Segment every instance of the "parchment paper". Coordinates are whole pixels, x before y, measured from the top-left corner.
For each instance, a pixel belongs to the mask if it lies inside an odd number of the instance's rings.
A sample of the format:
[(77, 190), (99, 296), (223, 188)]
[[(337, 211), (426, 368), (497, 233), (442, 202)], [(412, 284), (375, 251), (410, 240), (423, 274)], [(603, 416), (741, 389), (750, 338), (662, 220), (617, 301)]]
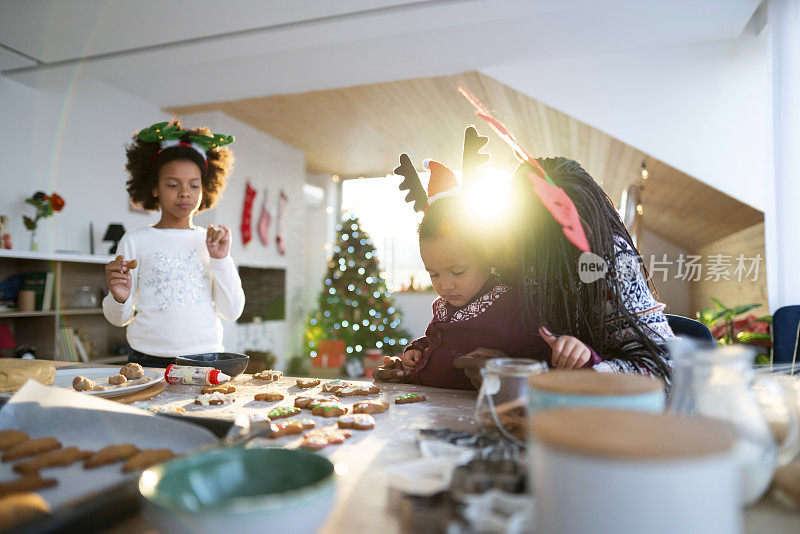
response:
[[(168, 448), (177, 454), (185, 454), (205, 444), (213, 443), (217, 438), (208, 430), (192, 424), (156, 416), (143, 410), (89, 395), (41, 385), (32, 379), (0, 410), (0, 429), (17, 429), (30, 434), (31, 438), (54, 437), (62, 443), (63, 447), (76, 446), (82, 449), (96, 451), (110, 444), (132, 443), (140, 448)], [(121, 473), (122, 462), (86, 471), (79, 461), (71, 466), (45, 469), (40, 472), (42, 478), (56, 478), (59, 482), (57, 486), (37, 491), (54, 509), (68, 501), (81, 498), (92, 492), (99, 492), (139, 473)], [(1, 462), (0, 467), (0, 480), (9, 481), (20, 477), (12, 469), (14, 462)]]

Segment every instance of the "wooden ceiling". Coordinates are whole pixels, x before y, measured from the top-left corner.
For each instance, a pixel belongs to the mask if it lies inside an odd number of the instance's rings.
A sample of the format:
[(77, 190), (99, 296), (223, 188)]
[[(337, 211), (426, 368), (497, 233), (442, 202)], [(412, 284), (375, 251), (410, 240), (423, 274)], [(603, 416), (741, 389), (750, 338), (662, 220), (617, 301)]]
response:
[(418, 166), (425, 158), (432, 157), (455, 169), (460, 169), (464, 127), (476, 123), (480, 133), (491, 138), (486, 150), (493, 155), (489, 165), (513, 170), (517, 163), (509, 148), (473, 114), (471, 106), (455, 91), (459, 85), (466, 87), (505, 123), (528, 151), (536, 155), (562, 155), (578, 160), (616, 202), (626, 187), (639, 181), (642, 161), (646, 162), (649, 174), (643, 198), (645, 212), (643, 222), (647, 229), (690, 251), (763, 221), (762, 213), (606, 134), (478, 72), (469, 72), (456, 75), (398, 81), (345, 88), (205, 104), (169, 109), (177, 115), (208, 111), (221, 111), (303, 151), (309, 172), (337, 174), (343, 178), (384, 176), (396, 167), (399, 153), (407, 152)]

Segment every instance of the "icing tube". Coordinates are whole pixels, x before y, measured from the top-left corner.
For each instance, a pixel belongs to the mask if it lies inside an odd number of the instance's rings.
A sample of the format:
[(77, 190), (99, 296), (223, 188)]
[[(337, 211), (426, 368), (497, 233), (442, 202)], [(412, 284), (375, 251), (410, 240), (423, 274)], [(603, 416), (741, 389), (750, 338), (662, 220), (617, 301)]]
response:
[(231, 377), (214, 368), (199, 366), (184, 366), (172, 364), (166, 368), (165, 375), (166, 383), (173, 384), (206, 385), (216, 385), (231, 379)]

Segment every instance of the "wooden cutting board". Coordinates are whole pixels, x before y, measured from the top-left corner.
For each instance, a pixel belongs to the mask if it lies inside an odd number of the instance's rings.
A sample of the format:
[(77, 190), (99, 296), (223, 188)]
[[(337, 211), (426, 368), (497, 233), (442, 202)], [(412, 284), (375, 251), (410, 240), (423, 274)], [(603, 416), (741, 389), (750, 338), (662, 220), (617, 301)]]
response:
[(125, 404), (129, 404), (135, 402), (149, 399), (159, 395), (166, 389), (166, 382), (161, 381), (146, 388), (129, 394), (111, 398), (108, 400), (113, 400)]

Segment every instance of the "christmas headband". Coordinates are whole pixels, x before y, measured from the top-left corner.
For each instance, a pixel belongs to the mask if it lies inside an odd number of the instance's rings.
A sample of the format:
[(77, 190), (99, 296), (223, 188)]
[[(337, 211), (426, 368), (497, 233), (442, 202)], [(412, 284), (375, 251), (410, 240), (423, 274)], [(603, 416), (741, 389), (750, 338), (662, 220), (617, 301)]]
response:
[[(414, 211), (426, 211), (429, 206), (439, 199), (457, 194), (459, 190), (459, 185), (455, 174), (446, 166), (434, 160), (427, 159), (423, 163), (423, 168), (430, 171), (430, 177), (427, 194), (423, 187), (413, 164), (406, 153), (400, 155), (400, 166), (393, 170), (395, 174), (405, 177), (399, 186), (400, 191), (408, 191), (406, 202), (413, 202)], [(464, 145), (462, 157), (462, 177), (465, 187), (469, 187), (479, 168), (489, 160), (490, 155), (480, 153), (480, 149), (488, 142), (488, 138), (479, 136), (475, 128), (471, 126), (465, 130)]]
[(191, 142), (181, 140), (187, 133), (175, 125), (167, 126), (169, 122), (160, 122), (153, 125), (140, 131), (137, 136), (140, 141), (152, 143), (159, 143), (160, 147), (154, 158), (165, 149), (175, 146), (186, 146), (195, 150), (207, 161), (207, 151), (224, 146), (233, 143), (235, 139), (232, 135), (213, 134), (211, 135), (190, 135), (186, 136)]
[(531, 183), (534, 191), (546, 208), (557, 222), (562, 225), (562, 231), (569, 241), (583, 252), (590, 252), (590, 248), (576, 207), (564, 190), (556, 185), (537, 161), (525, 151), (505, 125), (493, 116), (489, 110), (475, 97), (464, 88), (459, 86), (458, 90), (474, 107), (477, 115), (487, 121), (492, 129), (534, 170), (538, 172), (538, 176), (533, 172), (526, 173), (528, 179)]

